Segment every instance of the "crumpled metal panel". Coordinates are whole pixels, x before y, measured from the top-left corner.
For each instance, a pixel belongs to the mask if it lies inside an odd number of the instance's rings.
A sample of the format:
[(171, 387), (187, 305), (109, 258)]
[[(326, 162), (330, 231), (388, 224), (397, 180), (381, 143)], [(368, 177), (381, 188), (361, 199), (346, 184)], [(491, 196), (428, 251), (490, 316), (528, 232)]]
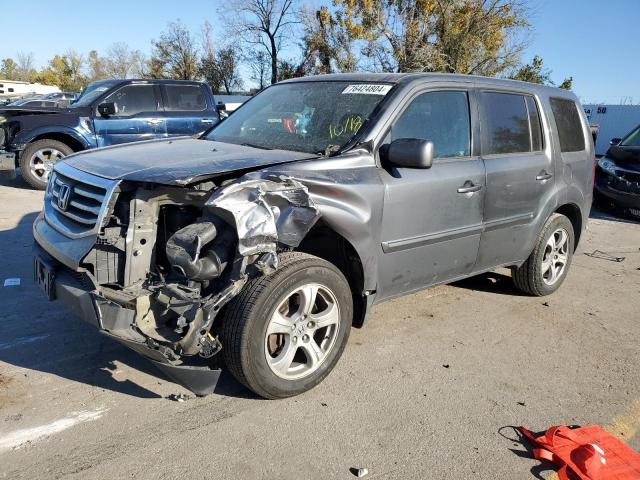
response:
[(310, 197), (306, 186), (294, 179), (283, 176), (272, 176), (259, 179), (244, 179), (215, 191), (205, 204), (210, 211), (236, 226), (238, 241), (238, 251), (243, 257), (264, 253), (271, 254), (272, 262), (276, 259), (275, 255), (278, 243), (293, 248), (297, 247), (321, 215)]

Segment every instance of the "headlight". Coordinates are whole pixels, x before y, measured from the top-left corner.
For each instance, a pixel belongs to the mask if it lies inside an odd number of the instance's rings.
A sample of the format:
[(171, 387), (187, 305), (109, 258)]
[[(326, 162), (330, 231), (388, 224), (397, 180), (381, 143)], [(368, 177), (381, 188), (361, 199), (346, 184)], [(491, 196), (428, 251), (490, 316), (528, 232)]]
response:
[(605, 158), (599, 160), (598, 164), (600, 168), (610, 174), (615, 175), (616, 164), (610, 160)]

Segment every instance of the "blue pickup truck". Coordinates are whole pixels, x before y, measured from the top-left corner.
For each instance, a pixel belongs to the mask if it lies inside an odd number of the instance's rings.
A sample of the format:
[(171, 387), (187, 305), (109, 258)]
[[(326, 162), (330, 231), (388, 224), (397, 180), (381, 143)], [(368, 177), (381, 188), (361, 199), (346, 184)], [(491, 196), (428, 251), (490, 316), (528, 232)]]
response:
[(98, 80), (88, 85), (77, 100), (67, 108), (9, 107), (0, 108), (0, 170), (14, 171), (18, 166), (25, 181), (35, 189), (44, 189), (49, 175), (56, 161), (74, 152), (124, 143), (198, 134), (208, 129), (219, 121), (220, 115), (212, 92), (208, 85), (200, 82), (172, 80), (129, 80)]

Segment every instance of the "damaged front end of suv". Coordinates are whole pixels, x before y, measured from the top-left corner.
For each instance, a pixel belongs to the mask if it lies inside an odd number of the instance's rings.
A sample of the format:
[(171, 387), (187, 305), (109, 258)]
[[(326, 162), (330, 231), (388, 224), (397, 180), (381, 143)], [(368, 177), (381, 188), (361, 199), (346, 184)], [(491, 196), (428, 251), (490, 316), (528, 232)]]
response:
[[(78, 315), (94, 324), (105, 334), (125, 344), (152, 361), (171, 378), (200, 396), (213, 392), (220, 373), (215, 357), (222, 347), (213, 327), (217, 315), (225, 305), (238, 294), (251, 277), (268, 274), (278, 269), (278, 252), (296, 248), (320, 216), (303, 183), (288, 177), (253, 174), (220, 181), (210, 180), (188, 188), (166, 185), (102, 179), (60, 163), (56, 168), (46, 190), (44, 210), (33, 226), (37, 243), (34, 268), (37, 280), (52, 299), (60, 298)], [(46, 252), (55, 247), (60, 265)]]

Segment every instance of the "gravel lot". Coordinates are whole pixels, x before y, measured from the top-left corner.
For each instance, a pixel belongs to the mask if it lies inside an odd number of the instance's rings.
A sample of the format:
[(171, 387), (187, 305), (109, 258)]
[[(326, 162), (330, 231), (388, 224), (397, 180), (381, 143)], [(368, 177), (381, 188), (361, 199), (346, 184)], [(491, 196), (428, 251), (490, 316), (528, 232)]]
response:
[[(345, 354), (333, 373), (318, 388), (300, 397), (273, 402), (256, 398), (227, 375), (214, 395), (177, 402), (166, 397), (187, 391), (168, 381), (143, 359), (66, 314), (60, 304), (47, 302), (31, 282), (31, 225), (42, 202), (42, 193), (29, 190), (19, 181), (4, 180), (0, 185), (0, 405), (0, 478), (138, 478), (143, 479), (208, 478), (351, 479), (350, 467), (366, 467), (370, 478), (415, 478), (448, 479), (489, 478), (532, 479), (541, 473), (538, 462), (528, 458), (510, 426), (523, 425), (538, 431), (556, 424), (600, 424), (640, 450), (640, 358), (637, 347), (640, 334), (640, 225), (598, 214), (590, 221), (566, 282), (556, 294), (542, 299), (522, 296), (512, 287), (507, 270), (415, 294), (377, 307), (364, 330), (353, 330)], [(616, 262), (584, 255), (597, 249), (626, 259)], [(9, 278), (21, 278), (20, 286), (1, 286)]]

